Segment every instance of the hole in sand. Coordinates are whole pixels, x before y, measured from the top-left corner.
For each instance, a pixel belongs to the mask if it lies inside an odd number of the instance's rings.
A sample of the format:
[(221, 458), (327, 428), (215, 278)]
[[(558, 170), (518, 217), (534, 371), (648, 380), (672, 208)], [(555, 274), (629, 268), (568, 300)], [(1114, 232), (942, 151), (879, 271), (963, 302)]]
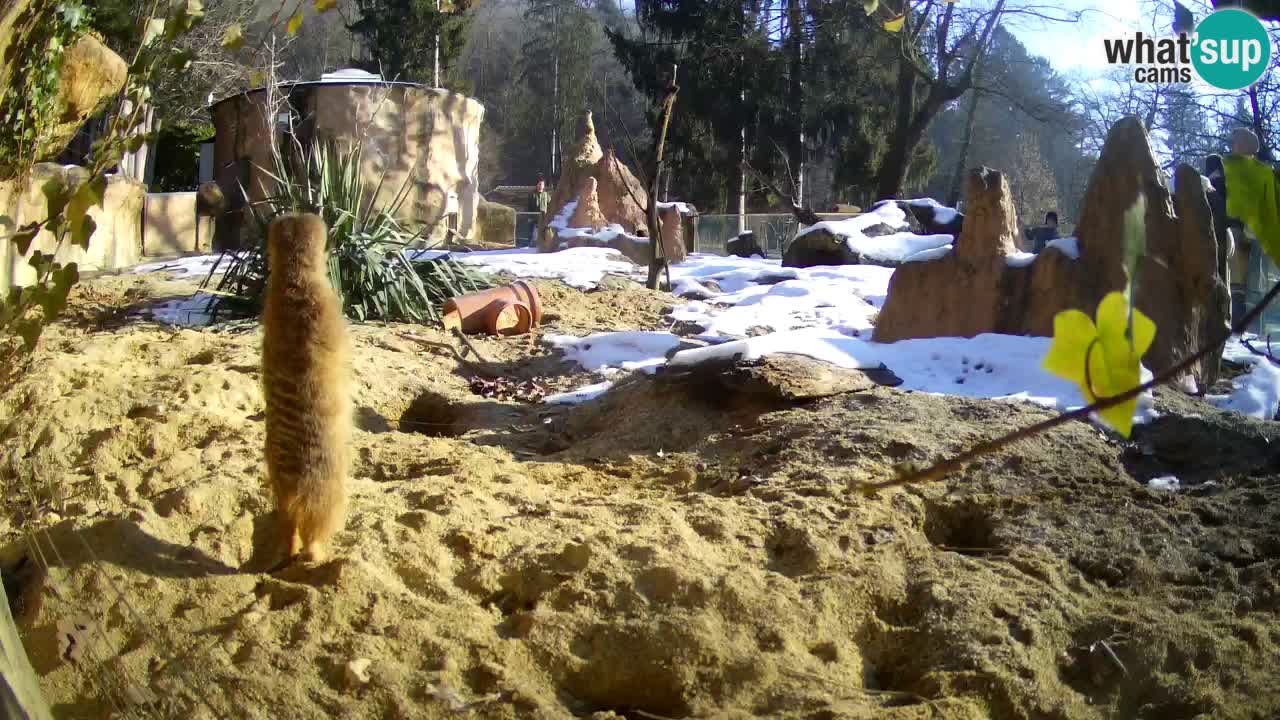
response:
[(986, 556), (999, 550), (999, 543), (995, 536), (996, 525), (988, 509), (971, 500), (952, 503), (942, 503), (926, 501), (924, 531), (929, 541), (939, 549), (976, 557)]
[(461, 414), (453, 401), (436, 392), (427, 391), (418, 395), (404, 412), (399, 421), (399, 427), (402, 432), (414, 432), (434, 437), (456, 437), (466, 433), (466, 428), (461, 426)]

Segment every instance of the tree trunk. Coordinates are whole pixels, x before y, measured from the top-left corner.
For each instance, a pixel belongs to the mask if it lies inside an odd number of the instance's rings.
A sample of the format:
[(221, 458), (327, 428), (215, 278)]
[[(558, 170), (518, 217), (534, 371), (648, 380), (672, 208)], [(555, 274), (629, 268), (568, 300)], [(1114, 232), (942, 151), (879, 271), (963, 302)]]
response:
[(678, 66), (671, 64), (660, 70), (660, 74), (665, 74), (665, 89), (658, 135), (655, 141), (655, 153), (653, 170), (650, 174), (649, 182), (646, 217), (651, 247), (651, 257), (646, 287), (652, 290), (659, 289), (659, 279), (665, 269), (669, 273), (666, 260), (663, 253), (661, 225), (658, 217), (657, 197), (660, 181), (664, 168), (664, 158), (665, 142), (670, 120), (678, 90), (677, 77)]
[(897, 198), (905, 181), (911, 153), (915, 144), (911, 137), (915, 99), (916, 71), (905, 57), (899, 60), (897, 92), (898, 104), (893, 132), (890, 138), (890, 144), (877, 175), (877, 191), (878, 199), (886, 199)]
[(788, 89), (791, 115), (794, 119), (795, 127), (791, 135), (788, 150), (788, 166), (791, 176), (793, 203), (803, 207), (805, 202), (804, 187), (805, 160), (804, 115), (804, 95), (803, 78), (804, 14), (801, 0), (788, 0), (788, 14), (789, 32), (788, 36), (789, 52)]
[(972, 139), (973, 130), (976, 118), (976, 113), (979, 102), (979, 92), (974, 90), (968, 107), (963, 135), (961, 139), (961, 144), (955, 169), (946, 199), (946, 205), (950, 207), (956, 207), (960, 198), (962, 182), (968, 161), (967, 158)]

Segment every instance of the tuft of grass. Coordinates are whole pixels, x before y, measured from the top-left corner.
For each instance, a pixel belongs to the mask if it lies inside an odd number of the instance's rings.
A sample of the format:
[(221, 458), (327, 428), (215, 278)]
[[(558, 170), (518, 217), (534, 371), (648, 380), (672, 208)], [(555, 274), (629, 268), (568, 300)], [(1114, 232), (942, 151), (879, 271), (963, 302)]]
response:
[(414, 259), (425, 246), (430, 227), (411, 230), (396, 217), (408, 196), (409, 177), (385, 204), (379, 201), (386, 179), (386, 171), (371, 189), (361, 176), (362, 152), (358, 144), (345, 149), (332, 140), (318, 141), (292, 163), (277, 153), (274, 172), (268, 174), (278, 188), (274, 194), (251, 206), (256, 228), (256, 241), (249, 249), (224, 252), (200, 287), (205, 291), (225, 259), (225, 272), (215, 287), (212, 313), (255, 314), (261, 312), (269, 269), (266, 248), (266, 228), (273, 218), (292, 211), (318, 213), (328, 227), (328, 277), (341, 301), (345, 314), (353, 320), (423, 323), (439, 321), (443, 303), (453, 296), (494, 287), (493, 278), (458, 263), (449, 254), (421, 262)]

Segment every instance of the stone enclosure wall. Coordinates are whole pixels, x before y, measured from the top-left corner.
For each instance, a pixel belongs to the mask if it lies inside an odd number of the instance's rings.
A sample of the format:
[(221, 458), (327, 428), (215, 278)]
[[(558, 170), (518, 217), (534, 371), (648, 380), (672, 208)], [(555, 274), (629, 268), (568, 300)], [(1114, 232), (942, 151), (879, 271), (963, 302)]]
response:
[[(445, 215), (449, 194), (456, 193), (458, 213), (456, 233), (464, 239), (471, 238), (480, 199), (478, 184), (479, 134), (485, 108), (474, 99), (447, 91), (393, 83), (320, 83), (303, 83), (282, 88), (288, 102), (279, 111), (292, 113), (294, 132), (302, 147), (309, 149), (313, 140), (329, 138), (348, 144), (362, 142), (363, 175), (370, 192), (381, 183), (380, 198), (388, 203), (406, 182), (408, 194), (399, 214), (405, 222), (434, 225)], [(225, 99), (212, 107), (216, 135), (214, 145), (215, 177), (228, 202), (228, 211), (218, 223), (217, 247), (236, 247), (247, 228), (244, 205), (271, 195), (275, 187), (267, 171), (273, 171), (272, 144), (285, 138), (277, 118), (270, 118), (267, 91), (259, 89)], [(434, 236), (443, 236), (442, 225)]]

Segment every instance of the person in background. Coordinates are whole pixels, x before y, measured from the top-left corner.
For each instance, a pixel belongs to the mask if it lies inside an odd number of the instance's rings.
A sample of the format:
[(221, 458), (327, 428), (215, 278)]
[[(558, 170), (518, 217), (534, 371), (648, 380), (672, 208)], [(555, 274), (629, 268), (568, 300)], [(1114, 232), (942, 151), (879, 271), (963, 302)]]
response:
[(1056, 212), (1048, 211), (1045, 217), (1044, 224), (1039, 227), (1029, 228), (1026, 233), (1032, 253), (1039, 253), (1043, 251), (1049, 242), (1059, 237), (1058, 230), (1058, 216)]
[(526, 241), (521, 241), (517, 246), (527, 246), (534, 245), (538, 231), (545, 223), (550, 201), (550, 194), (546, 191), (545, 178), (539, 173), (532, 193), (529, 197), (527, 212), (532, 213), (538, 213), (538, 216), (531, 221)]

